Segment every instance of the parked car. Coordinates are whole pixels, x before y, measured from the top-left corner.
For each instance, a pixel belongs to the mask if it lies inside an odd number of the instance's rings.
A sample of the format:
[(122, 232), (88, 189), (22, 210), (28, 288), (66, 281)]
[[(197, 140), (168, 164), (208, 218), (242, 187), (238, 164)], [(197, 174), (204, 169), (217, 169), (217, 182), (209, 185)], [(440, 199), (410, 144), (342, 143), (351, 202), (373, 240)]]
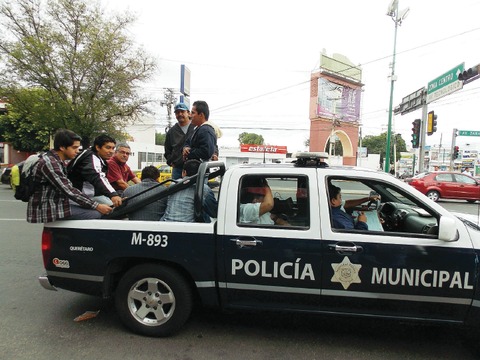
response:
[(3, 168), (1, 175), (1, 183), (4, 184), (10, 184), (10, 176), (11, 170), (13, 166), (14, 165), (8, 165), (7, 167)]
[(455, 172), (424, 172), (426, 173), (421, 173), (412, 178), (406, 179), (406, 182), (424, 194), (432, 200), (436, 202), (441, 198), (448, 199), (455, 199), (466, 200), (471, 203), (480, 200), (480, 181), (470, 176)]

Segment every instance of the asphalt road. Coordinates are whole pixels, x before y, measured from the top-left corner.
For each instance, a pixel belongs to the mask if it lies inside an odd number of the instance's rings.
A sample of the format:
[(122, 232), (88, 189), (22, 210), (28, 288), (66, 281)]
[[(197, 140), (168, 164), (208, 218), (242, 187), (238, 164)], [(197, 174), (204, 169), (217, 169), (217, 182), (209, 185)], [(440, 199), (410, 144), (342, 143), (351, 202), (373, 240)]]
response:
[[(0, 187), (0, 359), (149, 359), (160, 358), (164, 360), (217, 359), (381, 359), (477, 359), (478, 355), (474, 342), (464, 339), (465, 330), (457, 327), (423, 325), (393, 321), (345, 318), (336, 316), (286, 315), (267, 313), (220, 313), (198, 308), (183, 330), (175, 336), (163, 339), (142, 337), (131, 333), (122, 326), (111, 303), (97, 298), (61, 290), (55, 292), (42, 289), (36, 277), (43, 272), (43, 267), (40, 246), (42, 225), (27, 224), (25, 220), (26, 204), (13, 199), (11, 190), (5, 184)], [(471, 205), (464, 202), (446, 202), (446, 206), (460, 207), (474, 213), (478, 212), (478, 205)], [(88, 311), (99, 311), (98, 317), (81, 322), (73, 322), (74, 318)]]

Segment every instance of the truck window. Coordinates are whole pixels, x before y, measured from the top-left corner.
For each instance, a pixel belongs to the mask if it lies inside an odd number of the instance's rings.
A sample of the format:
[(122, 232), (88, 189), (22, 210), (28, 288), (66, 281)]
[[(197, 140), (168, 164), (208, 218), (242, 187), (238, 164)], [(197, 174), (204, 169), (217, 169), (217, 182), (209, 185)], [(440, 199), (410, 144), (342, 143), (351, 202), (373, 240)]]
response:
[(246, 226), (265, 227), (263, 226), (299, 227), (308, 228), (310, 223), (309, 213), (308, 178), (303, 176), (280, 176), (276, 177), (253, 175), (247, 175), (242, 178), (239, 185), (237, 211), (237, 223), (241, 226)]
[[(364, 231), (375, 232), (384, 236), (392, 236), (392, 232), (407, 236), (431, 238), (436, 238), (438, 234), (438, 215), (428, 205), (412, 196), (403, 190), (391, 184), (373, 179), (338, 178), (330, 177), (327, 182), (328, 183), (327, 196), (329, 200), (331, 226), (334, 231), (344, 232), (355, 231)], [(357, 220), (360, 214), (364, 215), (361, 222)]]

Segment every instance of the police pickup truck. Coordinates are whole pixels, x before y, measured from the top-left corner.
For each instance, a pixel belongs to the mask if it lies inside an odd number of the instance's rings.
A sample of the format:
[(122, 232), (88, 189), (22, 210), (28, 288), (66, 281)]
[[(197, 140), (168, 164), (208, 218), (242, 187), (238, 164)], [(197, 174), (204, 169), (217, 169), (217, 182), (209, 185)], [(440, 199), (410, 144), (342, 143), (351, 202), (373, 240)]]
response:
[[(226, 171), (223, 162), (202, 163), (198, 174), (170, 186), (150, 202), (196, 183), (197, 189), (195, 210), (198, 223), (128, 221), (128, 212), (133, 210), (128, 203), (117, 209), (107, 219), (57, 222), (45, 224), (42, 237), (42, 250), (46, 274), (39, 278), (41, 284), (50, 291), (58, 288), (114, 299), (117, 312), (123, 323), (134, 332), (150, 336), (167, 336), (179, 330), (189, 318), (194, 304), (223, 309), (293, 311), (418, 320), (463, 324), (479, 323), (480, 318), (479, 265), (480, 229), (477, 224), (452, 214), (407, 184), (385, 173), (352, 167), (328, 167), (317, 153), (298, 154), (295, 164), (247, 164), (233, 166)], [(259, 177), (271, 188), (275, 203), (271, 213), (283, 220), (281, 225), (241, 221), (240, 213), (245, 187)], [(329, 195), (330, 184), (340, 187), (343, 200), (368, 198), (372, 192), (379, 195), (381, 201), (366, 203), (359, 209), (346, 209), (353, 217), (356, 210), (364, 210), (367, 215), (368, 230), (338, 229), (333, 226)], [(206, 178), (223, 174), (218, 192), (218, 217), (209, 223), (202, 222), (201, 192)]]

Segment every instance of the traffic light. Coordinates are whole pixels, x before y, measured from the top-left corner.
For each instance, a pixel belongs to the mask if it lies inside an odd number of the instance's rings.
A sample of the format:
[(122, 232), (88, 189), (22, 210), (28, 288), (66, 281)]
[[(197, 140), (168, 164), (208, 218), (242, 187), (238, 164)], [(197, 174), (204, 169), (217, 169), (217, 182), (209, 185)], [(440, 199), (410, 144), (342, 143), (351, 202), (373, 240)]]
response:
[(437, 131), (437, 115), (434, 114), (434, 111), (430, 111), (428, 114), (427, 121), (427, 135), (431, 135), (435, 132)]
[(417, 119), (412, 122), (413, 127), (412, 130), (412, 140), (411, 140), (413, 149), (414, 148), (418, 148), (419, 147), (420, 137), (421, 119)]
[(479, 73), (479, 69), (480, 64), (476, 66), (475, 66), (463, 71), (464, 72), (459, 73), (458, 78), (458, 80), (465, 81), (477, 76)]
[(453, 154), (452, 155), (452, 159), (454, 160), (458, 158), (459, 156), (459, 146), (454, 146)]

